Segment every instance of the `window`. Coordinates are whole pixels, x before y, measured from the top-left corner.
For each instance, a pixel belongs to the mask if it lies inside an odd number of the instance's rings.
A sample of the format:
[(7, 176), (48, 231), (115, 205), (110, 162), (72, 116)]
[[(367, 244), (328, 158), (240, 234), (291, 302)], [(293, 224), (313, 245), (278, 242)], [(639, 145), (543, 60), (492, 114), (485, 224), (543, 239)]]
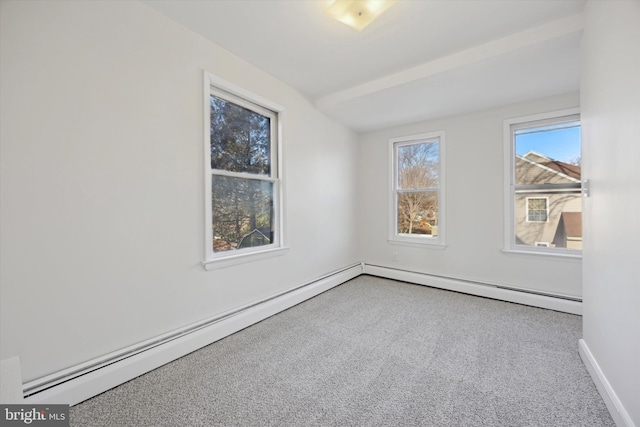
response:
[(527, 222), (548, 222), (548, 198), (529, 197), (526, 199), (527, 209), (526, 207), (527, 215)]
[(505, 249), (534, 253), (579, 256), (582, 245), (582, 211), (580, 118), (577, 109), (573, 109), (505, 121), (505, 150), (507, 182), (506, 199)]
[[(205, 186), (207, 195), (206, 212), (206, 252), (205, 265), (207, 269), (228, 265), (229, 259), (245, 261), (249, 257), (280, 249), (282, 245), (282, 238), (279, 160), (279, 132), (280, 108), (205, 72), (205, 136), (206, 165), (205, 170)], [(225, 265), (211, 266), (215, 261), (228, 261)]]
[(444, 147), (444, 132), (438, 132), (393, 139), (390, 141), (392, 165), (392, 187), (390, 209), (390, 241), (417, 244), (443, 245), (444, 223), (444, 176), (443, 171)]

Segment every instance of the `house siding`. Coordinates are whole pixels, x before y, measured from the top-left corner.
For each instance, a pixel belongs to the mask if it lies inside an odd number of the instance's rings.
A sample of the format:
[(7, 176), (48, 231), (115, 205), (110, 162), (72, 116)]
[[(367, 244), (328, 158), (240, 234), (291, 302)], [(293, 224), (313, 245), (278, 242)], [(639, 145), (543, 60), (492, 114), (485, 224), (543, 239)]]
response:
[[(552, 243), (556, 235), (561, 216), (563, 212), (582, 212), (582, 199), (580, 194), (564, 194), (534, 193), (530, 192), (528, 193), (521, 193), (516, 195), (515, 208), (516, 240), (516, 244), (533, 245), (537, 242), (548, 242), (552, 246), (562, 247), (564, 243), (560, 244), (556, 244)], [(548, 197), (548, 218), (547, 222), (527, 222), (527, 212), (526, 199), (529, 197)], [(569, 247), (568, 242), (566, 247)]]

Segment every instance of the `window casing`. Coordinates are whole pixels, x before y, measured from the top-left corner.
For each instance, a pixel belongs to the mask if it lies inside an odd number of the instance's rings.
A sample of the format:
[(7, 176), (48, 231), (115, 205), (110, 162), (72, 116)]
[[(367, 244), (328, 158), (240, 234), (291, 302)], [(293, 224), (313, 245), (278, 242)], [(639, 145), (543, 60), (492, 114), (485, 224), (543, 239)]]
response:
[(282, 108), (251, 93), (205, 72), (205, 256), (204, 267), (210, 270), (278, 254), (284, 249), (283, 243), (280, 139)]
[(577, 108), (505, 120), (505, 237), (504, 251), (580, 258), (582, 239), (581, 221), (582, 213), (582, 184), (580, 160), (580, 116)]
[(389, 239), (392, 243), (419, 245), (444, 246), (444, 154), (444, 131), (390, 139), (391, 177)]

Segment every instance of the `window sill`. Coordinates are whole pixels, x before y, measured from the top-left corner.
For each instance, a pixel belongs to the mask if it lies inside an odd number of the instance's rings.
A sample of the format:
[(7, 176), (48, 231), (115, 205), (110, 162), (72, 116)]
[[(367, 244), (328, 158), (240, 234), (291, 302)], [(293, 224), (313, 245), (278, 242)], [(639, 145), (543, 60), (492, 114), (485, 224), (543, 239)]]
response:
[(448, 246), (444, 244), (440, 243), (417, 242), (413, 241), (392, 240), (388, 240), (389, 243), (393, 245), (404, 246), (419, 248), (427, 249), (442, 250), (446, 249)]
[(289, 249), (288, 247), (280, 247), (261, 251), (227, 256), (215, 259), (206, 260), (202, 263), (205, 270), (209, 271), (221, 269), (250, 262), (285, 255)]
[(503, 248), (502, 252), (508, 255), (530, 255), (536, 257), (545, 257), (567, 260), (582, 261), (582, 254), (558, 253), (546, 252), (530, 250), (504, 249)]

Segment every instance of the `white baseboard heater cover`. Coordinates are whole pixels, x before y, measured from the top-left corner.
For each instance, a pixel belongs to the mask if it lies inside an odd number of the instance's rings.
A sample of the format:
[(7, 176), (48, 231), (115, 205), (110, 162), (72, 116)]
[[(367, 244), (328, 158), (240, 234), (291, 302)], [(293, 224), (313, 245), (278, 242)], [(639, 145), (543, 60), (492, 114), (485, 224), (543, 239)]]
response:
[(25, 403), (32, 404), (48, 403), (76, 404), (223, 338), (341, 284), (362, 274), (363, 266), (358, 263), (333, 272), (292, 289), (232, 310), (154, 338), (24, 384), (23, 389)]

